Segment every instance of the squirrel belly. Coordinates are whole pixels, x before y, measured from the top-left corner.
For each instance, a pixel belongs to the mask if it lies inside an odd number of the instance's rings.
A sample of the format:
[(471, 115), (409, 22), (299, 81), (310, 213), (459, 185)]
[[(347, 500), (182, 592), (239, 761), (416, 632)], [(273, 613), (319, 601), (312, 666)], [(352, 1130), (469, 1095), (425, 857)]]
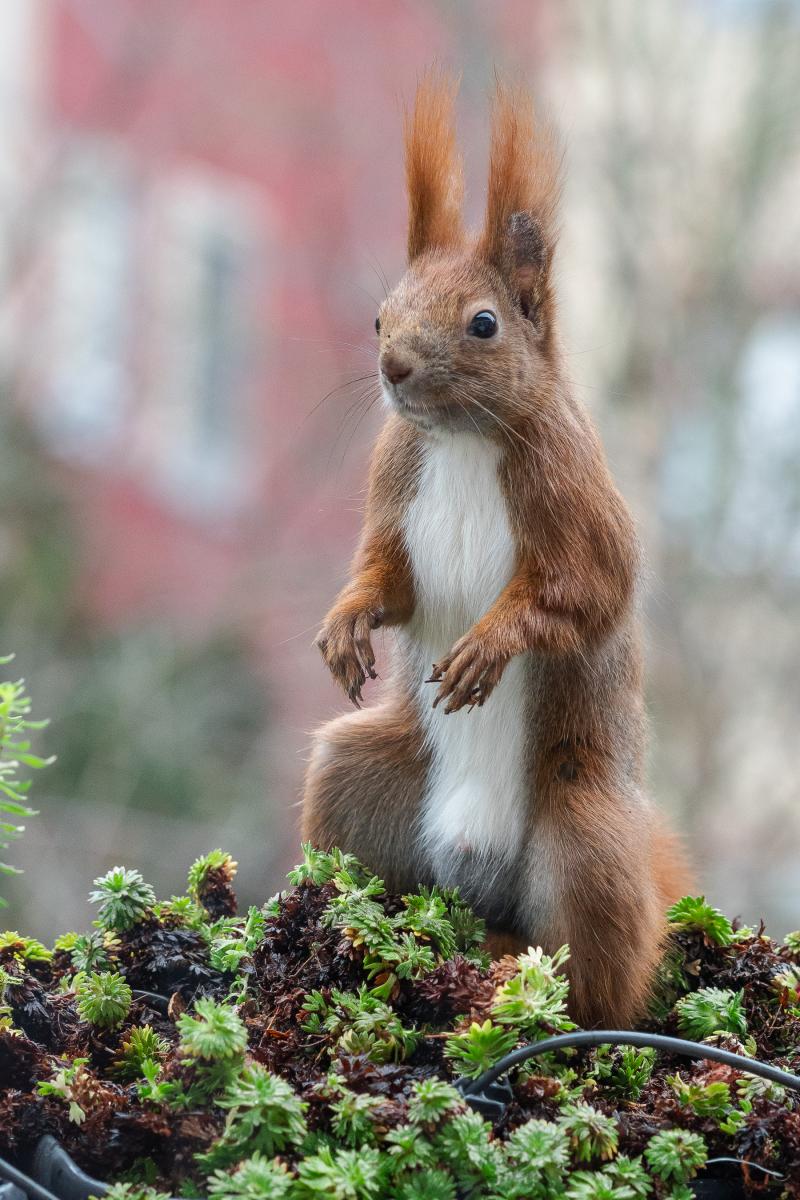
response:
[(403, 532), (414, 581), (416, 608), (411, 622), (397, 631), (405, 685), (411, 688), (430, 759), (418, 830), (422, 853), (440, 884), (458, 885), (472, 902), (483, 905), (508, 891), (497, 887), (497, 877), (518, 856), (523, 841), (527, 807), (526, 780), (532, 716), (531, 654), (520, 655), (509, 664), (488, 705), (445, 715), (444, 706), (432, 707), (431, 667), (490, 607), (514, 572), (516, 549), (498, 476), (501, 448), (478, 433), (461, 432), (427, 435), (414, 498), (406, 511)]

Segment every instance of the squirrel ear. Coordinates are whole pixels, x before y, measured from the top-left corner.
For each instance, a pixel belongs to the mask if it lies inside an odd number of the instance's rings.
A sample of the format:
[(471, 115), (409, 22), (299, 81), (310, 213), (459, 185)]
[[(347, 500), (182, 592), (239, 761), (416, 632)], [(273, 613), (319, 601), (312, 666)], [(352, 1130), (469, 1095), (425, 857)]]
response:
[(550, 251), (543, 229), (535, 217), (530, 212), (517, 212), (510, 217), (507, 236), (507, 265), (504, 273), (526, 317), (534, 319), (545, 293), (550, 263)]
[(427, 250), (460, 244), (463, 239), (461, 208), (463, 193), (463, 181), (461, 160), (457, 150), (454, 123), (454, 107), (458, 81), (440, 71), (428, 72), (418, 85), (413, 112), (405, 114), (405, 163), (409, 207), (408, 256), (409, 263)]
[(552, 130), (536, 121), (530, 96), (522, 89), (511, 90), (498, 82), (494, 98), (486, 220), (479, 244), (480, 252), (501, 272), (527, 315), (534, 319), (548, 293), (548, 278), (556, 241), (556, 216), (561, 187), (561, 154)]

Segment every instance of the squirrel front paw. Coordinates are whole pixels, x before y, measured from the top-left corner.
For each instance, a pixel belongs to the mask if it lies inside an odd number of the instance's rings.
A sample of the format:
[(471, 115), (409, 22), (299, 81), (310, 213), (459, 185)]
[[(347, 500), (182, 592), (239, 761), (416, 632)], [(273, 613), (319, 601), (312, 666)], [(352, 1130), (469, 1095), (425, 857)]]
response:
[(363, 702), (362, 687), (367, 678), (378, 678), (374, 668), (375, 660), (369, 632), (382, 624), (383, 615), (382, 611), (374, 609), (358, 612), (347, 611), (330, 614), (315, 640), (332, 675), (357, 707)]
[(453, 713), (467, 705), (470, 710), (475, 706), (482, 706), (501, 678), (507, 661), (491, 651), (482, 640), (468, 634), (459, 640), (445, 657), (433, 666), (431, 677), (425, 682), (440, 683), (433, 705), (434, 709), (442, 702), (447, 701), (444, 710), (445, 714)]

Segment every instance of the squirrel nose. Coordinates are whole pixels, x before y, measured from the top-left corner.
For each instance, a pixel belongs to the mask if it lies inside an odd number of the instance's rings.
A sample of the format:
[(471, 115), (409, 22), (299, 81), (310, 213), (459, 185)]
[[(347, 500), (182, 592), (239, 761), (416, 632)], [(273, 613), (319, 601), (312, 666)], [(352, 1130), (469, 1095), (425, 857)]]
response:
[(392, 384), (395, 385), (408, 377), (412, 372), (412, 367), (401, 359), (392, 354), (385, 357), (381, 364), (381, 371)]

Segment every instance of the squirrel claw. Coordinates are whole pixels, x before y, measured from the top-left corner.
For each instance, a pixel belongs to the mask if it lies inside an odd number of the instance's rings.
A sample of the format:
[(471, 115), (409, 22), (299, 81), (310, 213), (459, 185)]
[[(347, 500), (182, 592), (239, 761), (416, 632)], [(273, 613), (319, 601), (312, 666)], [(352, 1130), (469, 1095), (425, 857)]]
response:
[(499, 681), (505, 665), (505, 661), (490, 654), (480, 642), (464, 637), (435, 669), (432, 681), (440, 684), (433, 706), (437, 707), (440, 701), (445, 701), (444, 712), (447, 716), (466, 707), (470, 711), (475, 707), (481, 707)]
[(370, 630), (378, 627), (383, 621), (383, 611), (372, 610), (355, 613), (347, 608), (330, 614), (315, 640), (324, 660), (335, 680), (342, 688), (355, 707), (360, 708), (363, 703), (362, 687), (368, 678), (374, 680), (378, 678), (370, 637)]

